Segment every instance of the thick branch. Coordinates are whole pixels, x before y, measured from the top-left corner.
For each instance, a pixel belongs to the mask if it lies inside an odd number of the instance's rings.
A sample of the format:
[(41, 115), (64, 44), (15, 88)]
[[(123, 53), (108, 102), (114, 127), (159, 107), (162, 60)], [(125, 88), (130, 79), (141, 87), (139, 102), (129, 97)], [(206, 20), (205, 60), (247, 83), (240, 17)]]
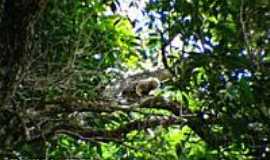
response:
[(61, 97), (49, 102), (52, 104), (57, 104), (61, 106), (54, 107), (46, 111), (48, 113), (60, 112), (64, 113), (67, 112), (69, 113), (77, 111), (80, 112), (97, 112), (95, 113), (110, 112), (121, 111), (126, 112), (135, 111), (136, 109), (143, 108), (161, 109), (169, 111), (175, 115), (168, 118), (160, 118), (140, 120), (129, 122), (122, 126), (114, 130), (107, 130), (101, 131), (84, 129), (65, 125), (61, 125), (54, 128), (50, 133), (52, 135), (56, 133), (65, 133), (74, 136), (78, 138), (96, 138), (98, 137), (102, 139), (118, 138), (122, 138), (129, 132), (133, 130), (141, 130), (154, 127), (161, 125), (168, 125), (179, 124), (179, 122), (184, 122), (200, 137), (208, 144), (213, 147), (217, 147), (222, 145), (226, 145), (229, 141), (229, 136), (221, 136), (211, 131), (211, 129), (208, 124), (217, 122), (217, 119), (211, 120), (206, 120), (202, 118), (199, 114), (191, 112), (188, 108), (183, 107), (179, 104), (175, 102), (168, 101), (161, 97), (152, 97), (145, 100), (139, 104), (131, 107), (132, 108), (124, 108), (118, 105), (112, 101), (84, 101), (79, 99), (75, 97)]
[[(43, 135), (48, 136), (52, 136), (56, 134), (61, 134), (61, 133), (69, 135), (77, 139), (89, 139), (93, 138), (94, 139), (98, 139), (102, 141), (106, 141), (109, 139), (121, 139), (125, 137), (127, 133), (128, 133), (134, 130), (144, 130), (148, 128), (154, 128), (161, 125), (165, 127), (176, 124), (179, 124), (184, 120), (180, 119), (175, 118), (177, 117), (172, 116), (171, 117), (165, 118), (156, 118), (141, 120), (136, 120), (132, 122), (130, 122), (121, 126), (116, 129), (110, 130), (98, 130), (81, 128), (73, 125), (63, 124), (61, 124), (53, 128), (48, 132)], [(43, 137), (39, 136), (35, 136), (37, 137), (32, 137), (31, 141), (35, 141), (40, 139)]]

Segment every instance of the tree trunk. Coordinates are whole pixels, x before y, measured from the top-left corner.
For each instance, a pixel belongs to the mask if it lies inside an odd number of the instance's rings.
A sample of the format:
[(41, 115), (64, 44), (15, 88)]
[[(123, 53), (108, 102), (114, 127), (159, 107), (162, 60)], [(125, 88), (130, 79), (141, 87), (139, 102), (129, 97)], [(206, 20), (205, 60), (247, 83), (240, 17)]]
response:
[(9, 103), (10, 100), (14, 94), (17, 85), (21, 78), (21, 76), (25, 69), (26, 64), (32, 57), (32, 50), (31, 52), (32, 44), (32, 37), (34, 33), (33, 27), (34, 23), (38, 16), (37, 16), (45, 5), (45, 0), (18, 0), (14, 1), (10, 0), (4, 0), (1, 5), (1, 10), (0, 33), (0, 96), (0, 107), (2, 107)]
[(25, 135), (23, 126), (22, 128), (22, 123), (17, 112), (18, 108), (16, 108), (15, 104), (11, 103), (17, 87), (23, 78), (23, 74), (26, 70), (26, 66), (33, 57), (32, 46), (32, 38), (34, 34), (34, 23), (37, 19), (39, 14), (46, 5), (46, 0), (2, 0), (0, 3), (0, 124), (1, 128), (0, 137), (0, 150), (6, 148), (11, 148)]

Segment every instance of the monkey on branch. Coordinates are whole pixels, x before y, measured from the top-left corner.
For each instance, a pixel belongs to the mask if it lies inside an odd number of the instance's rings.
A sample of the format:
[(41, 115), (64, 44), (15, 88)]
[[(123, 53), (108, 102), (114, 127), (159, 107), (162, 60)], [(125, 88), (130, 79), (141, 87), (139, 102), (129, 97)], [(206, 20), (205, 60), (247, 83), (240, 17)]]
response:
[(110, 92), (114, 92), (111, 97), (113, 98), (117, 98), (121, 103), (130, 104), (137, 102), (140, 102), (141, 100), (146, 98), (152, 95), (153, 92), (159, 88), (161, 83), (171, 78), (172, 77), (170, 73), (167, 70), (163, 69), (157, 69), (153, 71), (147, 71), (140, 73), (128, 76), (113, 84), (109, 86), (107, 90), (105, 90), (105, 94), (107, 94)]
[(121, 96), (130, 100), (131, 99), (137, 100), (146, 96), (150, 95), (150, 92), (154, 90), (159, 88), (160, 86), (160, 82), (157, 78), (151, 77), (150, 78), (137, 80), (133, 81), (126, 86), (121, 93)]

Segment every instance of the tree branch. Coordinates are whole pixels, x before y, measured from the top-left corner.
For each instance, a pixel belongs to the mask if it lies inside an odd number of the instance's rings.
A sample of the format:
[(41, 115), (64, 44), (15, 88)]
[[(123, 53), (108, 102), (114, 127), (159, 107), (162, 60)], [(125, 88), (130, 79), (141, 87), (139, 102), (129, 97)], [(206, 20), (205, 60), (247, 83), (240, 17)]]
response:
[[(82, 112), (109, 113), (117, 111), (121, 111), (125, 113), (138, 111), (139, 108), (163, 109), (169, 111), (174, 115), (167, 117), (166, 116), (153, 118), (146, 118), (142, 120), (138, 120), (130, 121), (115, 129), (111, 130), (98, 130), (86, 128), (83, 128), (66, 123), (56, 125), (51, 129), (45, 133), (42, 134), (47, 137), (52, 136), (56, 134), (66, 134), (78, 139), (82, 139), (93, 138), (98, 139), (101, 141), (106, 141), (109, 139), (124, 139), (126, 134), (134, 130), (143, 130), (149, 128), (154, 128), (161, 125), (167, 127), (173, 125), (186, 124), (201, 138), (208, 144), (213, 147), (216, 147), (225, 145), (229, 142), (230, 138), (228, 136), (220, 135), (211, 131), (211, 129), (208, 124), (217, 122), (217, 119), (209, 120), (210, 121), (205, 120), (197, 113), (192, 113), (189, 109), (182, 106), (175, 102), (168, 101), (161, 97), (151, 97), (145, 100), (140, 103), (129, 108), (124, 108), (112, 101), (87, 101), (79, 99), (75, 97), (59, 97), (47, 103), (50, 104), (57, 104), (60, 106), (55, 106), (46, 110), (46, 114), (63, 113)], [(31, 141), (41, 138), (40, 134), (35, 136), (33, 136)]]

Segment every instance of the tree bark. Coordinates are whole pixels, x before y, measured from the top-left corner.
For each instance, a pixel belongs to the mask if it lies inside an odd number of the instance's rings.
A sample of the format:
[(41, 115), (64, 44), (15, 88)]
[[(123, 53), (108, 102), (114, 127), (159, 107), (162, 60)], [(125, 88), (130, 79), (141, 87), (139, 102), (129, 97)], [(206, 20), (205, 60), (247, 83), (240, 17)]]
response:
[(1, 10), (0, 33), (0, 108), (8, 104), (13, 95), (20, 80), (22, 74), (29, 59), (31, 59), (32, 53), (31, 49), (32, 47), (32, 38), (34, 34), (34, 23), (38, 16), (37, 16), (40, 12), (46, 5), (46, 0), (15, 0), (17, 1), (9, 0), (4, 0), (1, 4)]
[(8, 150), (12, 148), (20, 141), (25, 137), (25, 129), (21, 118), (16, 105), (11, 103), (16, 91), (16, 87), (20, 84), (20, 81), (24, 78), (22, 76), (26, 69), (26, 67), (29, 62), (33, 57), (32, 45), (34, 32), (34, 26), (36, 19), (37, 21), (38, 16), (46, 5), (46, 0), (2, 0), (0, 3), (0, 124), (1, 128), (0, 137), (1, 144), (0, 145), (0, 155), (1, 151)]

